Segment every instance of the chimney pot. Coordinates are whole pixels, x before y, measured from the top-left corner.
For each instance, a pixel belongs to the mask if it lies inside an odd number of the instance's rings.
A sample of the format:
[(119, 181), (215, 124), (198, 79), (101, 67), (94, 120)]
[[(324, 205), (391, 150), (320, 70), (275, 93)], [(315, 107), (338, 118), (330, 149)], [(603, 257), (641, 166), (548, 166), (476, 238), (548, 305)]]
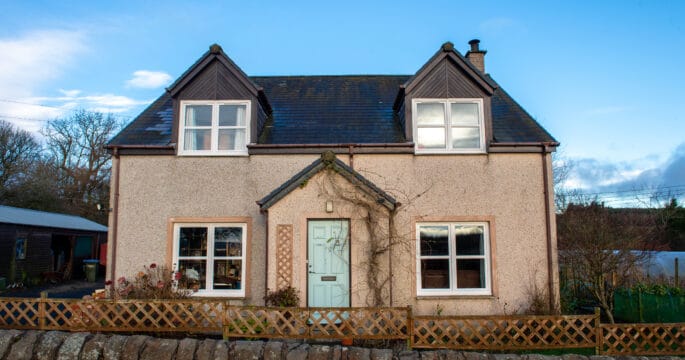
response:
[(470, 51), (472, 52), (476, 52), (480, 51), (479, 48), (480, 39), (473, 39), (468, 42), (471, 47)]

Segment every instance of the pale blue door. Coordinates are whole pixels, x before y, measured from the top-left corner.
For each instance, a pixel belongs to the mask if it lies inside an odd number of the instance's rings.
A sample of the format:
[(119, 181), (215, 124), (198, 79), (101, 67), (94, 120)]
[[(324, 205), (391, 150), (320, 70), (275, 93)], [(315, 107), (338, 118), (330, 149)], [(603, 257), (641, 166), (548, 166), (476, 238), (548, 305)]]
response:
[(350, 269), (349, 256), (349, 224), (347, 220), (309, 220), (308, 225), (308, 307), (350, 307), (350, 278), (349, 273)]

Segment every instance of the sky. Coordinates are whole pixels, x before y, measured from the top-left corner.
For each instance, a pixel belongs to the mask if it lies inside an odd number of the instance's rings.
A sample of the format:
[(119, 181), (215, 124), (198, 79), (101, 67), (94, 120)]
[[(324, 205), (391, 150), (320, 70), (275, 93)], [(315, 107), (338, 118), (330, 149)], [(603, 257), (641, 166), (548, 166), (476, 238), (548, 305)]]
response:
[(397, 74), (414, 74), (448, 40), (463, 54), (468, 50), (468, 41), (477, 37), (486, 51), (485, 70), (561, 143), (557, 156), (571, 170), (563, 185), (597, 196), (612, 206), (635, 206), (646, 202), (654, 192), (685, 198), (685, 69), (685, 1), (652, 0), (588, 1), (295, 1), (2, 1), (0, 9), (0, 119), (37, 133), (47, 120), (62, 117), (79, 108), (113, 114), (128, 123), (215, 43), (220, 44), (229, 57), (249, 75)]

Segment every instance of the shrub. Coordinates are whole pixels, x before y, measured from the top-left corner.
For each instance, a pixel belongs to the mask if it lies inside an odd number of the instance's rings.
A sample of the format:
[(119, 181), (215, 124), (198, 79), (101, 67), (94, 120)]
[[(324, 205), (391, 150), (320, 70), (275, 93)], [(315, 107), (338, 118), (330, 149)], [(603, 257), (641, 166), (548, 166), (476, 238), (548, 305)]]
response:
[(266, 306), (289, 307), (295, 307), (299, 306), (300, 302), (299, 292), (294, 288), (289, 286), (289, 287), (274, 291), (269, 291), (267, 295), (264, 298)]
[(115, 284), (110, 281), (105, 283), (109, 298), (118, 299), (181, 299), (190, 297), (192, 291), (179, 289), (175, 286), (176, 277), (176, 273), (165, 266), (159, 266), (153, 263), (149, 267), (144, 265), (144, 271), (140, 271), (132, 281), (122, 277), (118, 278)]

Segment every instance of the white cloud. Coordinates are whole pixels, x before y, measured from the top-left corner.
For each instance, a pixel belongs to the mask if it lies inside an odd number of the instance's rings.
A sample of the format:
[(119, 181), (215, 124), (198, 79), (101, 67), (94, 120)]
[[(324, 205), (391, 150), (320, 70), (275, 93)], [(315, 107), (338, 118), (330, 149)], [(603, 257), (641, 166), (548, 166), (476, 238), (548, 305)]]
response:
[[(54, 96), (46, 94), (44, 88), (64, 76), (70, 67), (76, 66), (80, 56), (88, 51), (86, 35), (79, 31), (55, 30), (41, 30), (27, 33), (21, 36), (4, 38), (0, 38), (0, 103), (0, 119), (8, 121), (26, 130), (35, 132), (41, 129), (46, 120), (66, 116), (72, 111), (79, 108), (107, 113), (122, 113), (129, 112), (136, 107), (150, 103), (150, 101), (143, 101), (116, 94), (94, 94), (78, 89), (57, 89)], [(150, 85), (155, 81), (160, 82), (166, 77), (170, 78), (167, 74), (158, 72), (133, 73), (141, 79), (139, 84)]]
[(606, 107), (602, 107), (590, 109), (586, 112), (589, 115), (604, 115), (624, 113), (630, 110), (630, 108), (629, 107), (621, 106), (604, 106)]
[(31, 99), (35, 92), (47, 83), (61, 77), (69, 66), (73, 65), (79, 55), (87, 51), (85, 35), (78, 31), (56, 30), (37, 30), (16, 37), (0, 38), (0, 95), (0, 118), (7, 120), (29, 131), (37, 131), (42, 125), (42, 120), (62, 115), (64, 111), (59, 107), (50, 107), (40, 106), (36, 101)]
[(128, 87), (145, 88), (156, 88), (164, 86), (170, 83), (172, 79), (170, 75), (164, 72), (143, 70), (138, 70), (133, 73), (133, 78), (128, 80), (126, 83)]

